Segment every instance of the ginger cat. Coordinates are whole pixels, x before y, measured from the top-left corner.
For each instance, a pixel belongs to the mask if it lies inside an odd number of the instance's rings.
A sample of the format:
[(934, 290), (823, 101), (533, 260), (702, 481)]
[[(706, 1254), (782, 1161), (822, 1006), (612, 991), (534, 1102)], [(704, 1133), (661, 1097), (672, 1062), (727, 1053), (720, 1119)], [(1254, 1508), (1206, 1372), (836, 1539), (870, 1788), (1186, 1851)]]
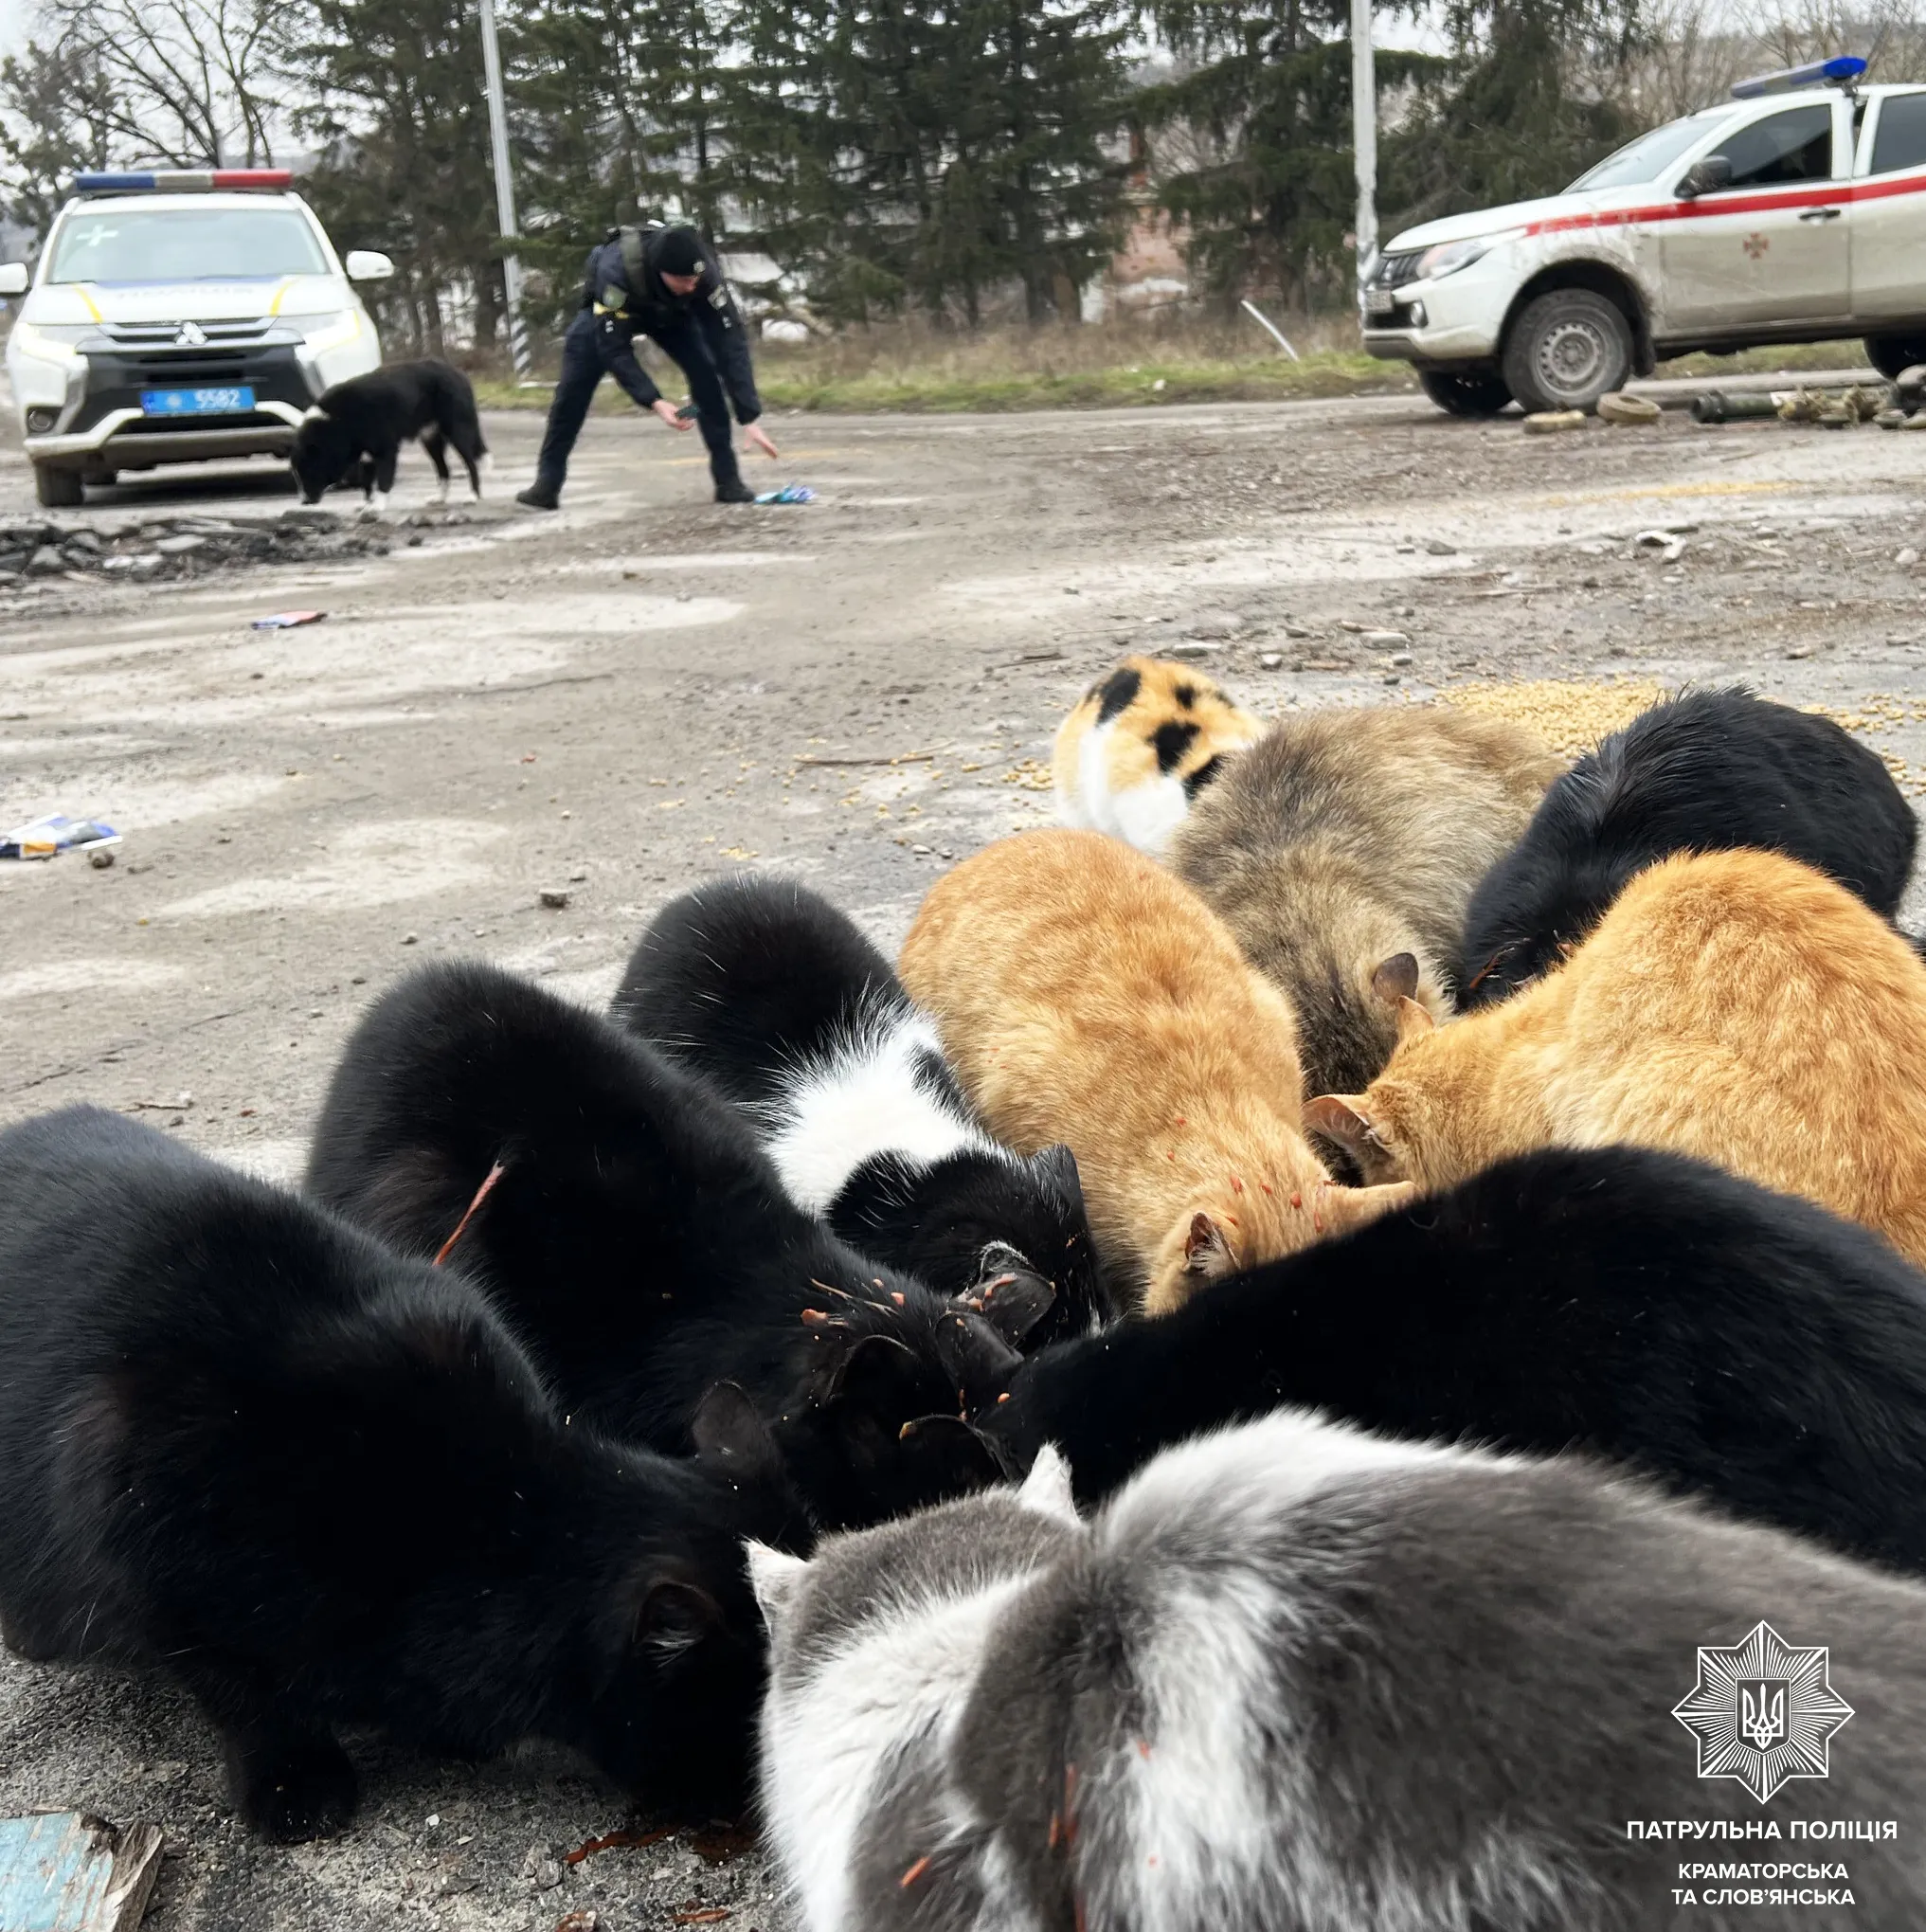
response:
[(1306, 1104), (1305, 1121), (1351, 1147), (1368, 1179), (1410, 1178), (1428, 1191), (1448, 1186), (1506, 1156), (1551, 1145), (1642, 1144), (1701, 1156), (1768, 1186), (1811, 1199), (1879, 1231), (1914, 1260), (1926, 1265), (1926, 967), (1902, 937), (1840, 885), (1779, 854), (1743, 850), (1669, 858), (1637, 876), (1566, 965), (1511, 999), (1438, 1029), (1413, 1001), (1399, 1005), (1403, 1038), (1386, 1071), (1360, 1095), (1324, 1095)]
[(1021, 1154), (1062, 1141), (1074, 1150), (1098, 1250), (1122, 1287), (1143, 1286), (1144, 1313), (1169, 1312), (1203, 1281), (1284, 1255), (1408, 1201), (1413, 1189), (1338, 1187), (1305, 1142), (1297, 1120), (1301, 1082), (1290, 1003), (1246, 964), (1230, 933), (1194, 893), (1129, 845), (1085, 830), (1027, 832), (994, 844), (943, 876), (926, 898), (904, 947), (899, 973), (912, 999), (935, 1017), (946, 1055), (993, 1135)]

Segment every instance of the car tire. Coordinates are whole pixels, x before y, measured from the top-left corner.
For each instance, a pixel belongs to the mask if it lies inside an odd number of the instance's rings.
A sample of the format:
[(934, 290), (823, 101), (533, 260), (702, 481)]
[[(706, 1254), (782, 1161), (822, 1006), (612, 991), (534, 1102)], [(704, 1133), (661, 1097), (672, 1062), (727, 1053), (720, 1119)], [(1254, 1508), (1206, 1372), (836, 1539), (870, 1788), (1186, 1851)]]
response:
[(40, 463), (33, 465), (37, 500), (41, 506), (48, 508), (77, 508), (84, 501), (84, 484), (81, 474), (76, 470)]
[(1926, 362), (1926, 335), (1909, 336), (1873, 336), (1865, 338), (1863, 345), (1870, 362), (1888, 381), (1895, 381), (1908, 369)]
[(1528, 413), (1593, 409), (1601, 395), (1619, 388), (1630, 372), (1633, 351), (1632, 332), (1623, 312), (1608, 298), (1585, 288), (1556, 289), (1530, 301), (1514, 320), (1503, 344), (1502, 371), (1510, 392)]
[(1432, 369), (1418, 370), (1419, 383), (1426, 396), (1447, 413), (1463, 417), (1485, 418), (1496, 415), (1512, 402), (1512, 393), (1502, 377), (1496, 373)]

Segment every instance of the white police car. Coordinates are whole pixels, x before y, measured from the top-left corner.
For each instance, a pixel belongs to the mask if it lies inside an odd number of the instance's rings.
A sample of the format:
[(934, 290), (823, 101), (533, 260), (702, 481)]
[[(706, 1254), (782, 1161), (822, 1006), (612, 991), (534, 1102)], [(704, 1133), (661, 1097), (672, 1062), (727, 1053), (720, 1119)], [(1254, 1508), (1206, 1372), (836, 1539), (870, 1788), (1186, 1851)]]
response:
[(41, 504), (76, 506), (88, 480), (110, 482), (117, 472), (215, 458), (287, 453), (301, 417), (324, 388), (379, 366), (380, 349), (373, 326), (352, 285), (394, 272), (385, 254), (353, 250), (340, 262), (315, 215), (275, 169), (82, 173), (53, 225), (35, 266), (0, 264), (0, 296), (24, 296), (7, 347), (7, 369)]
[(1662, 357), (1862, 335), (1872, 362), (1889, 375), (1926, 359), (1926, 86), (1858, 85), (1864, 61), (1845, 56), (1739, 83), (1731, 100), (1650, 131), (1591, 170), (1561, 195), (1434, 221), (1401, 232), (1363, 268), (1363, 344), (1373, 355), (1412, 361), (1430, 398), (1454, 414), (1490, 415), (1514, 398), (1528, 410), (1584, 408)]

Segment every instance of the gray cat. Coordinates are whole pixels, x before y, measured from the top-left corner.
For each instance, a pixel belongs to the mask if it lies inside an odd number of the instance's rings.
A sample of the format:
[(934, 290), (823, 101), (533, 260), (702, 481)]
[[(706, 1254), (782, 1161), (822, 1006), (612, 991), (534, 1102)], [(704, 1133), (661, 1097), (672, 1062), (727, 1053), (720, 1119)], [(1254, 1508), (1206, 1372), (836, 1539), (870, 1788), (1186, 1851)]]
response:
[[(1926, 1926), (1926, 1590), (1677, 1502), (1575, 1458), (1546, 1462), (1386, 1440), (1288, 1410), (1167, 1451), (1088, 1524), (1077, 1519), (1063, 1462), (1046, 1449), (1025, 1482), (824, 1544), (810, 1562), (750, 1546), (751, 1574), (775, 1642), (763, 1725), (765, 1820), (812, 1932), (1649, 1932), (1658, 1928)], [(1785, 1661), (1739, 1656), (1750, 1685), (1707, 1664), (1705, 1707), (1830, 1750), (1829, 1775), (1796, 1775), (1763, 1804), (1736, 1776), (1699, 1776), (1699, 1742), (1672, 1712), (1695, 1688), (1701, 1647), (1742, 1647), (1763, 1619), (1791, 1647), (1829, 1647), (1831, 1680), (1762, 1681)], [(1733, 1754), (1739, 1768), (1787, 1764), (1784, 1743)]]

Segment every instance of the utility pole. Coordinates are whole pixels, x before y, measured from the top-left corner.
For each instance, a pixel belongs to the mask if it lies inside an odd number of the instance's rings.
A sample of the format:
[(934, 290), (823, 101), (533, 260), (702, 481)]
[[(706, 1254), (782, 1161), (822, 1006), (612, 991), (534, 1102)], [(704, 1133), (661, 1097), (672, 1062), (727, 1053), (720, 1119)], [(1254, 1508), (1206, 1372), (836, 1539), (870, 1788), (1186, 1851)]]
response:
[(1355, 224), (1357, 269), (1361, 283), (1363, 266), (1377, 244), (1377, 226), (1376, 205), (1377, 167), (1377, 138), (1374, 57), (1371, 0), (1351, 0), (1352, 81), (1357, 205)]
[[(517, 237), (517, 224), (508, 142), (504, 88), (493, 0), (478, 0), (499, 231), (513, 249)], [(512, 362), (518, 381), (528, 381), (532, 367), (521, 310), (521, 267), (517, 254), (511, 252), (503, 260), (506, 316)]]

